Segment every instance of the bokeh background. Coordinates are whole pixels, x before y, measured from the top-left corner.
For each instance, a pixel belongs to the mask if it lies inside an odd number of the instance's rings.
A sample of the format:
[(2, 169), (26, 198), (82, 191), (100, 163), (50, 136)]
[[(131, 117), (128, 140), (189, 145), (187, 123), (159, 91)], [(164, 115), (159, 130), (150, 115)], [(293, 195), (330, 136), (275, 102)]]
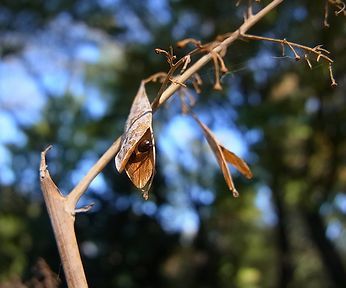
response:
[[(297, 1), (291, 0), (278, 7), (250, 31), (254, 34), (287, 39), (313, 47), (320, 44), (332, 52), (337, 88), (331, 89), (327, 66), (314, 62), (311, 71), (305, 62), (296, 62), (290, 52), (282, 58), (280, 46), (269, 43), (238, 41), (229, 48), (225, 61), (231, 71), (222, 77), (223, 92), (213, 90), (214, 69), (211, 64), (202, 70), (203, 90), (196, 98), (195, 112), (212, 130), (223, 144), (248, 161), (255, 176), (250, 182), (232, 170), (241, 197), (235, 199), (227, 189), (214, 157), (196, 123), (183, 113), (177, 96), (154, 116), (154, 128), (157, 147), (157, 172), (148, 201), (144, 201), (125, 176), (117, 174), (113, 162), (96, 178), (79, 204), (95, 203), (95, 207), (88, 213), (76, 216), (76, 228), (84, 265), (90, 287), (307, 287), (345, 287), (346, 235), (346, 133), (345, 16), (337, 16), (330, 8), (330, 29), (323, 26), (325, 1)], [(68, 193), (97, 159), (121, 133), (132, 101), (141, 80), (158, 71), (167, 71), (168, 65), (163, 57), (154, 53), (155, 48), (167, 49), (183, 38), (192, 37), (206, 42), (223, 33), (235, 30), (242, 22), (245, 1), (237, 8), (234, 1), (180, 0), (86, 0), (71, 1), (63, 0), (1, 0), (0, 8), (0, 287), (16, 287), (21, 281), (28, 286), (35, 274), (34, 265), (41, 257), (61, 279), (61, 288), (66, 286), (60, 260), (39, 185), (38, 171), (40, 152), (49, 144), (54, 145), (48, 156), (49, 168), (53, 178), (63, 193)], [(151, 100), (155, 97), (158, 86), (151, 85), (148, 90)], [(177, 55), (183, 56), (185, 51), (176, 50)]]

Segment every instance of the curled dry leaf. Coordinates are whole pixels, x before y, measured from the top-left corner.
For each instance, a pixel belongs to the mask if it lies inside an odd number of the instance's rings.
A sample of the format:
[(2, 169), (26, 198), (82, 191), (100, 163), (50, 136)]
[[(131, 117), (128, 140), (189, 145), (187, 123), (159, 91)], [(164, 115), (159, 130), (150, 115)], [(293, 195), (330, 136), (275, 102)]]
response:
[(253, 175), (250, 169), (244, 160), (243, 160), (234, 153), (230, 151), (226, 148), (224, 146), (220, 145), (220, 147), (224, 156), (226, 161), (230, 163), (240, 172), (248, 179), (250, 179), (254, 176)]
[(145, 90), (145, 84), (143, 80), (134, 100), (127, 120), (125, 126), (125, 131), (122, 137), (121, 147), (115, 158), (116, 169), (121, 173), (125, 169), (128, 176), (135, 186), (143, 192), (143, 196), (146, 200), (148, 197), (148, 191), (150, 188), (154, 174), (155, 168), (155, 146), (152, 129), (152, 109)]
[(234, 197), (238, 197), (239, 194), (234, 185), (231, 174), (227, 165), (227, 161), (230, 163), (248, 179), (252, 178), (252, 174), (247, 164), (240, 158), (235, 154), (227, 149), (219, 143), (215, 136), (208, 127), (199, 120), (196, 115), (192, 114), (192, 115), (202, 129), (207, 140), (213, 152), (217, 159), (219, 165), (221, 169), (227, 185)]

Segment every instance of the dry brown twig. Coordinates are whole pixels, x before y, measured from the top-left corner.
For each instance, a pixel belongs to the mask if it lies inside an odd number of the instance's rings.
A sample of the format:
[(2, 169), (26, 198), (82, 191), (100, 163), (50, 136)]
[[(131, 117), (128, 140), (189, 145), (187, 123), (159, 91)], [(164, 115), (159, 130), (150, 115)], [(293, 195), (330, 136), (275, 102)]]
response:
[[(74, 227), (75, 214), (78, 212), (84, 212), (90, 209), (92, 205), (76, 209), (77, 202), (85, 192), (94, 179), (115, 156), (118, 152), (121, 145), (121, 136), (113, 142), (113, 143), (90, 169), (77, 185), (70, 192), (67, 196), (62, 195), (50, 176), (46, 163), (46, 155), (50, 147), (49, 147), (41, 153), (40, 176), (41, 187), (49, 215), (52, 224), (67, 282), (69, 288), (83, 288), (88, 287), (78, 248)], [(149, 81), (159, 81), (163, 82), (157, 96), (151, 104), (152, 114), (176, 92), (183, 87), (188, 79), (194, 78), (197, 92), (201, 83), (200, 78), (197, 73), (204, 66), (211, 61), (214, 61), (214, 65), (221, 65), (221, 71), (227, 69), (224, 65), (222, 58), (226, 52), (227, 47), (231, 45), (234, 41), (244, 36), (247, 31), (266, 15), (284, 1), (282, 0), (272, 0), (269, 4), (255, 14), (254, 15), (250, 6), (244, 23), (234, 32), (226, 34), (219, 38), (215, 41), (206, 45), (202, 45), (195, 41), (196, 48), (182, 58), (177, 61), (172, 49), (168, 52), (158, 48), (156, 52), (165, 56), (170, 66), (168, 73), (158, 73), (142, 81), (146, 83)], [(231, 152), (226, 154), (222, 146), (218, 145), (217, 151), (223, 155), (225, 161), (230, 161), (242, 171), (246, 170)], [(314, 49), (310, 48), (306, 51), (317, 54), (317, 61), (321, 58), (325, 59), (330, 65), (329, 67), (332, 80), (331, 66), (332, 60), (325, 55), (326, 51), (319, 46)], [(191, 57), (200, 53), (205, 53), (191, 65)], [(291, 42), (286, 41), (284, 44), (290, 45), (294, 47), (303, 48)], [(181, 74), (174, 76), (174, 73), (181, 67)], [(274, 40), (281, 43), (284, 41)]]
[(330, 26), (328, 22), (329, 10), (329, 6), (330, 6), (334, 7), (334, 11), (336, 16), (341, 15), (346, 16), (346, 5), (344, 1), (340, 0), (325, 0), (324, 17), (324, 25), (325, 27), (329, 27)]
[(297, 61), (301, 60), (301, 56), (296, 49), (299, 49), (305, 51), (304, 58), (310, 68), (312, 68), (311, 60), (310, 55), (315, 55), (315, 61), (318, 62), (322, 59), (328, 64), (328, 68), (329, 74), (331, 81), (331, 86), (334, 87), (338, 85), (333, 75), (332, 66), (333, 60), (328, 56), (330, 52), (322, 47), (322, 45), (318, 45), (312, 48), (307, 46), (288, 41), (285, 39), (278, 39), (266, 37), (247, 34), (242, 34), (241, 37), (245, 39), (252, 40), (268, 41), (281, 44), (282, 50), (282, 56), (285, 56), (285, 46), (287, 45), (295, 56), (295, 60)]

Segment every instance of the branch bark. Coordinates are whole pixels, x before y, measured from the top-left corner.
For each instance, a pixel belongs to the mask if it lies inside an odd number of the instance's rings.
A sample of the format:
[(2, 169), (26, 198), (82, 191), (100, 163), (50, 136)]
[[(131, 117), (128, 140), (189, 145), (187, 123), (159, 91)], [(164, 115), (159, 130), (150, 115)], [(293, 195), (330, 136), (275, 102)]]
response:
[(64, 270), (67, 283), (69, 287), (83, 288), (88, 287), (81, 259), (75, 234), (74, 225), (75, 216), (74, 209), (68, 199), (61, 194), (58, 188), (54, 183), (50, 176), (46, 163), (46, 155), (51, 146), (50, 146), (41, 153), (40, 174), (40, 183), (46, 205), (53, 229)]
[[(87, 189), (93, 180), (115, 156), (119, 150), (121, 141), (121, 137), (119, 137), (91, 168), (83, 178), (67, 196), (62, 195), (50, 176), (46, 163), (46, 155), (50, 147), (49, 147), (41, 153), (40, 175), (41, 187), (57, 243), (66, 279), (69, 288), (84, 288), (88, 287), (81, 259), (75, 234), (74, 225), (77, 202)], [(250, 13), (238, 30), (230, 34), (211, 51), (202, 57), (181, 75), (175, 78), (175, 80), (160, 96), (157, 103), (152, 107), (154, 112), (178, 90), (181, 86), (173, 83), (183, 83), (187, 80), (211, 60), (214, 54), (222, 51), (228, 47), (244, 33), (253, 26), (268, 13), (285, 0), (274, 0), (256, 14)]]

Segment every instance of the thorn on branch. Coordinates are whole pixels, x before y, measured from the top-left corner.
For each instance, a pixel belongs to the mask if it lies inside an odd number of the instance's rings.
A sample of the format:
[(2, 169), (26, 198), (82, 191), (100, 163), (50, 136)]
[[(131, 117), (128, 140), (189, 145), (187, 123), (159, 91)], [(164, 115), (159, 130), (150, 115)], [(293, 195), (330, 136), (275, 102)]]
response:
[(83, 207), (79, 208), (77, 208), (74, 210), (75, 214), (79, 213), (88, 212), (95, 204), (96, 203), (91, 203)]
[(331, 54), (329, 53), (331, 52), (321, 47), (324, 45), (318, 45), (316, 46), (312, 49), (318, 52), (323, 52), (327, 54)]
[(304, 58), (306, 61), (310, 69), (312, 69), (312, 65), (309, 59), (307, 53), (306, 55), (305, 53)]
[(188, 64), (191, 63), (191, 57), (190, 55), (186, 55), (184, 58), (184, 63), (183, 67), (180, 72), (180, 74), (183, 74), (187, 68)]
[(220, 82), (219, 68), (218, 59), (216, 55), (218, 53), (215, 53), (211, 52), (213, 62), (215, 71), (214, 70), (215, 79), (215, 83), (213, 87), (214, 90), (218, 90), (218, 91), (222, 90), (222, 86)]
[(301, 58), (294, 48), (293, 48), (292, 44), (285, 39), (284, 38), (282, 43), (285, 45), (285, 44), (289, 46), (289, 47), (293, 53), (295, 57), (295, 60), (298, 61), (301, 59)]
[(333, 64), (329, 63), (329, 68), (328, 66), (329, 70), (330, 78), (332, 83), (331, 84), (332, 87), (336, 87), (337, 85), (337, 83), (334, 78), (332, 69), (332, 65)]
[(163, 72), (160, 72), (156, 73), (143, 80), (145, 84), (149, 83), (150, 82), (158, 82), (163, 83), (166, 77), (167, 77), (167, 73)]
[(223, 58), (217, 53), (216, 54), (217, 58), (219, 61), (221, 68), (220, 66), (220, 71), (223, 73), (227, 73), (229, 71), (224, 62)]
[(155, 53), (164, 55), (167, 59), (168, 64), (169, 62), (170, 67), (174, 67), (175, 66), (174, 62), (176, 59), (176, 57), (173, 53), (173, 49), (174, 48), (170, 47), (170, 52), (167, 51), (163, 49), (157, 48), (155, 49)]

